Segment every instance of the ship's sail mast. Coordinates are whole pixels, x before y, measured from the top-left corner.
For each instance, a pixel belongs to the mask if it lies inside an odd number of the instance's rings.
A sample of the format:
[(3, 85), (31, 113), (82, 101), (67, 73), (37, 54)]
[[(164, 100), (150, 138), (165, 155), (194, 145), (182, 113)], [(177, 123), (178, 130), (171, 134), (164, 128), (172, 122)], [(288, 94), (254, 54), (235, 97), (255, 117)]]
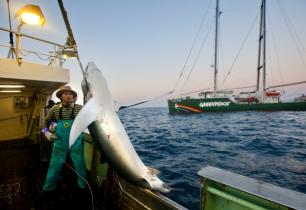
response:
[(218, 41), (219, 19), (220, 12), (219, 9), (219, 0), (216, 0), (216, 6), (215, 23), (215, 45), (214, 62), (214, 96), (216, 93), (218, 88), (217, 86), (218, 82), (217, 84), (218, 65)]
[(260, 26), (259, 35), (258, 54), (257, 74), (257, 80), (256, 91), (259, 92), (260, 90), (260, 85), (259, 87), (260, 81), (260, 74), (262, 69), (262, 87), (263, 95), (266, 89), (266, 0), (262, 0), (261, 5), (261, 9)]

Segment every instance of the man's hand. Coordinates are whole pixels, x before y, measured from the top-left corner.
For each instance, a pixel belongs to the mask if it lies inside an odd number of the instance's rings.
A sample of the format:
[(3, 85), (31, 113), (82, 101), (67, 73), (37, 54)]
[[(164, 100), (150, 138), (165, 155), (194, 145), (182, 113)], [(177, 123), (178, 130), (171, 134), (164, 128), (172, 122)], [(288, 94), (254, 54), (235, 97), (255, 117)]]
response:
[(43, 128), (41, 131), (44, 135), (48, 141), (52, 142), (53, 140), (57, 138), (56, 135), (48, 131), (48, 128)]
[(52, 122), (49, 127), (49, 131), (51, 132), (55, 132), (56, 126), (57, 128), (57, 123), (53, 122)]
[(55, 139), (57, 138), (56, 135), (48, 131), (44, 133), (45, 136), (47, 140), (51, 142)]

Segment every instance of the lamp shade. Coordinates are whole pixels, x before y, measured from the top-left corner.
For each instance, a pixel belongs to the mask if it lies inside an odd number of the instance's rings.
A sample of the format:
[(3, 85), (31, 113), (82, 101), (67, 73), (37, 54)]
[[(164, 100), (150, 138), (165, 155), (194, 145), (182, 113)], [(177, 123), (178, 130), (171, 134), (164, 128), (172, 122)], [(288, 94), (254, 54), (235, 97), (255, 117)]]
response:
[(20, 17), (22, 22), (22, 23), (31, 24), (37, 24), (43, 26), (45, 23), (45, 18), (39, 6), (31, 4), (28, 4), (19, 9), (16, 14), (15, 17)]

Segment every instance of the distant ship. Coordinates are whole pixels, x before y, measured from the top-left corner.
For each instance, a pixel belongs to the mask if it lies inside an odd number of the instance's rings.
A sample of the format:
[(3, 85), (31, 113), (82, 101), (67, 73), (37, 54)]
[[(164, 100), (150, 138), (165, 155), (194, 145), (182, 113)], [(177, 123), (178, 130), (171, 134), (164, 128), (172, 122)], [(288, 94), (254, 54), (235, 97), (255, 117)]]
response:
[(297, 98), (292, 102), (282, 102), (280, 99), (281, 93), (276, 90), (270, 90), (273, 88), (295, 85), (306, 83), (306, 81), (292, 83), (267, 87), (266, 86), (266, 2), (262, 0), (261, 9), (260, 28), (258, 50), (257, 82), (256, 90), (249, 92), (243, 92), (238, 95), (240, 96), (235, 96), (233, 90), (218, 90), (218, 76), (217, 78), (218, 70), (218, 39), (219, 17), (221, 13), (219, 9), (219, 4), (216, 0), (215, 31), (214, 74), (214, 87), (212, 91), (201, 92), (198, 98), (187, 97), (183, 98), (168, 99), (168, 105), (169, 113), (192, 113), (213, 112), (244, 111), (306, 111), (306, 101), (305, 97)]

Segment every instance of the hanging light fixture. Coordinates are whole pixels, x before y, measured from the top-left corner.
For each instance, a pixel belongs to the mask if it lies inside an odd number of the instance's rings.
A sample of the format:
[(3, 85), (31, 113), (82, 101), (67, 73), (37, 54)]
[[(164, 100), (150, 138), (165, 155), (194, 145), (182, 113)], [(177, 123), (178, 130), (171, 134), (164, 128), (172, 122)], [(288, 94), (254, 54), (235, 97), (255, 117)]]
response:
[(31, 4), (28, 4), (19, 9), (16, 13), (15, 18), (19, 17), (20, 18), (20, 22), (18, 26), (17, 37), (17, 61), (20, 66), (22, 62), (21, 51), (20, 40), (21, 34), (20, 36), (21, 26), (24, 24), (29, 24), (33, 25), (34, 24), (42, 26), (44, 25), (46, 21), (44, 16), (39, 6)]
[(16, 14), (15, 17), (20, 17), (21, 24), (25, 24), (38, 25), (42, 26), (46, 23), (45, 18), (42, 12), (40, 7), (36, 5), (30, 4), (28, 4), (19, 9)]

